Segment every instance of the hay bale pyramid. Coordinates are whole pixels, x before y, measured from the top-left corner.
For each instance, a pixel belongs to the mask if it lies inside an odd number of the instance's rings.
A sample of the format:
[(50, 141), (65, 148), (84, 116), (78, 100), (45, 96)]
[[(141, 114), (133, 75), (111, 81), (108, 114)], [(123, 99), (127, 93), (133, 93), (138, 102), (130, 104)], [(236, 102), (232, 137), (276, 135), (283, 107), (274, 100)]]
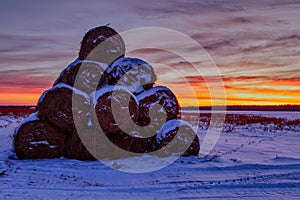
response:
[[(161, 156), (168, 156), (174, 153), (180, 153), (168, 148), (168, 143), (177, 137), (177, 145), (183, 146), (187, 143), (191, 144), (188, 149), (184, 149), (184, 156), (197, 155), (200, 148), (199, 139), (189, 124), (179, 119), (179, 105), (176, 97), (170, 89), (164, 86), (154, 86), (156, 75), (151, 65), (141, 59), (125, 57), (125, 44), (120, 35), (113, 29), (107, 26), (100, 26), (89, 30), (82, 40), (78, 58), (63, 70), (51, 88), (43, 93), (38, 101), (36, 112), (26, 118), (15, 131), (14, 138), (14, 149), (18, 159), (40, 159), (64, 157), (81, 160), (94, 160), (95, 158), (87, 149), (79, 136), (75, 123), (84, 124), (82, 130), (88, 136), (91, 132), (96, 133), (100, 131), (95, 124), (99, 124), (109, 142), (126, 151), (136, 153), (146, 153), (153, 152), (165, 148)], [(97, 143), (97, 138), (92, 138), (93, 142), (97, 147), (97, 155), (110, 150), (106, 148), (106, 144)], [(119, 105), (113, 112), (112, 107), (112, 99), (116, 102), (120, 102), (129, 95), (130, 98), (126, 105)], [(144, 137), (139, 135), (141, 128), (149, 132), (149, 137)], [(155, 110), (151, 115), (152, 108), (158, 105), (162, 106), (164, 109)], [(129, 135), (124, 131), (124, 127), (134, 133)], [(123, 120), (116, 123), (114, 115)], [(134, 128), (128, 127), (134, 122)], [(123, 91), (112, 95), (117, 90)], [(177, 133), (180, 127), (181, 133)]]

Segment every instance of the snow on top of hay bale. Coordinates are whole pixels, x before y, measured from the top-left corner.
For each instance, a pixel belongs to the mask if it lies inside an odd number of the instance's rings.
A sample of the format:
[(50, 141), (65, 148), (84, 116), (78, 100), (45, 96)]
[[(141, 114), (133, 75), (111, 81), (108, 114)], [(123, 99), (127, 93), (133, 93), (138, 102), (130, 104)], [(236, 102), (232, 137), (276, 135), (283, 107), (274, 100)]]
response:
[(97, 120), (101, 127), (105, 132), (112, 133), (118, 133), (121, 129), (125, 128), (127, 130), (131, 126), (130, 121), (136, 122), (138, 118), (139, 114), (139, 109), (137, 101), (134, 95), (130, 91), (125, 88), (121, 87), (107, 85), (101, 88), (94, 93), (93, 92), (94, 100), (94, 106)]
[(149, 90), (142, 93), (138, 95), (137, 96), (137, 100), (139, 101), (152, 95), (155, 93), (156, 93), (161, 90), (165, 90), (167, 91), (171, 90), (167, 87), (163, 86), (157, 86), (155, 87), (154, 87)]
[[(148, 125), (151, 122), (157, 122), (158, 127), (157, 125), (158, 131), (161, 127), (162, 123), (163, 123), (167, 120), (175, 119), (178, 118), (179, 108), (179, 104), (176, 97), (172, 91), (168, 88), (163, 86), (156, 86), (137, 95), (137, 99), (139, 103), (139, 108), (140, 112), (139, 117), (139, 122), (140, 122), (142, 126)], [(151, 119), (151, 115), (153, 115), (153, 119)]]
[(23, 120), (21, 124), (17, 127), (15, 131), (18, 132), (19, 129), (23, 124), (33, 121), (41, 120), (38, 118), (38, 112), (35, 112), (31, 114)]
[(167, 135), (165, 134), (167, 134), (172, 131), (173, 131), (179, 127), (182, 126), (187, 126), (191, 128), (193, 131), (193, 127), (188, 123), (184, 121), (180, 120), (173, 119), (168, 121), (163, 125), (162, 129), (164, 129), (164, 131), (159, 131), (156, 137), (156, 138), (158, 141), (162, 141)]
[(69, 131), (75, 128), (74, 120), (79, 123), (83, 122), (87, 120), (90, 109), (90, 100), (89, 96), (85, 93), (70, 86), (63, 83), (60, 83), (54, 87), (49, 90), (45, 91), (41, 97), (38, 102), (37, 108), (39, 115), (38, 113), (39, 118), (50, 122), (56, 126)]
[(101, 79), (98, 88), (105, 84), (113, 85), (117, 84), (125, 87), (132, 92), (137, 92), (139, 93), (152, 87), (156, 80), (156, 76), (154, 70), (151, 65), (144, 61), (140, 59), (136, 58), (125, 58), (121, 57), (113, 62), (105, 71)]
[(106, 64), (101, 63), (93, 61), (81, 60), (76, 59), (76, 60), (63, 70), (53, 85), (54, 86), (60, 83), (64, 83), (71, 86), (83, 91), (89, 93), (96, 90), (99, 81), (103, 73), (107, 66)]
[(123, 40), (121, 36), (115, 30), (110, 27), (106, 26), (99, 26), (89, 30), (82, 39), (81, 46), (79, 53), (79, 59), (84, 60), (93, 60), (105, 63), (111, 64), (116, 59), (125, 55), (125, 45)]
[[(81, 60), (77, 58), (78, 59), (76, 59), (71, 63), (63, 70), (62, 71), (60, 75), (61, 76), (62, 76), (66, 73), (64, 72), (70, 71), (70, 69), (77, 65), (81, 63), (92, 63), (97, 65), (102, 69), (104, 70), (109, 66), (105, 63), (103, 63), (91, 60)], [(54, 83), (54, 85), (55, 85), (59, 83)]]
[(14, 135), (14, 150), (19, 159), (34, 159), (53, 158), (57, 158), (63, 156), (63, 152), (65, 148), (66, 140), (66, 136), (64, 132), (60, 129), (45, 121), (39, 119), (35, 117), (31, 117), (26, 120), (20, 126), (16, 131)]
[(155, 147), (158, 150), (157, 155), (160, 156), (169, 156), (173, 154), (181, 154), (182, 156), (197, 155), (198, 155), (200, 148), (200, 144), (199, 139), (196, 133), (190, 124), (187, 123), (179, 120), (171, 120), (167, 122), (166, 122), (162, 128), (156, 136), (156, 140)]
[(93, 100), (94, 106), (96, 106), (98, 98), (101, 96), (102, 96), (106, 93), (113, 93), (114, 91), (118, 92), (117, 91), (121, 92), (123, 91), (127, 93), (131, 94), (131, 95), (131, 99), (132, 97), (137, 103), (138, 106), (138, 101), (135, 95), (132, 94), (131, 93), (127, 88), (120, 86), (110, 85), (106, 85), (100, 88), (96, 91), (91, 94), (92, 98), (93, 96)]
[(60, 83), (51, 88), (43, 92), (43, 93), (40, 97), (37, 104), (40, 104), (44, 99), (47, 94), (48, 93), (55, 90), (55, 89), (62, 88), (66, 88), (71, 90), (76, 94), (86, 97), (88, 100), (89, 98), (89, 96), (85, 93), (79, 90), (68, 85), (64, 83)]

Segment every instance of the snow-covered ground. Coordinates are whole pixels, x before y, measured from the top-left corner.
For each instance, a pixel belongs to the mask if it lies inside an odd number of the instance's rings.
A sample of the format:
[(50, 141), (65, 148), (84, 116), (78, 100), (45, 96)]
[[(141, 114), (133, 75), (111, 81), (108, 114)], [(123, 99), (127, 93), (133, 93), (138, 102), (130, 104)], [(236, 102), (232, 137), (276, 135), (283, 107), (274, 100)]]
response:
[[(289, 119), (291, 120), (296, 119), (300, 119), (300, 112), (290, 111), (225, 111), (227, 115), (228, 114), (242, 114), (253, 115), (269, 117), (273, 117)], [(183, 114), (186, 113), (200, 113), (200, 115), (203, 114), (207, 113), (209, 111), (202, 110), (204, 111), (194, 110), (181, 110)], [(213, 111), (216, 113), (223, 113), (223, 111)]]
[[(300, 199), (300, 132), (299, 127), (285, 127), (278, 129), (275, 124), (263, 125), (258, 123), (235, 127), (229, 131), (223, 132), (217, 144), (209, 155), (204, 158), (192, 157), (181, 158), (169, 166), (154, 172), (144, 173), (127, 173), (112, 169), (97, 161), (86, 162), (61, 158), (48, 160), (17, 160), (12, 152), (12, 135), (15, 128), (23, 119), (1, 116), (0, 121), (0, 199), (127, 199), (263, 199)], [(276, 113), (288, 119), (299, 119), (300, 115), (293, 113)], [(151, 159), (153, 165), (159, 162), (164, 162), (159, 158), (144, 155), (143, 159)], [(203, 139), (205, 132), (205, 128), (197, 133)], [(261, 113), (266, 117), (274, 114)], [(118, 167), (122, 169), (123, 165)]]

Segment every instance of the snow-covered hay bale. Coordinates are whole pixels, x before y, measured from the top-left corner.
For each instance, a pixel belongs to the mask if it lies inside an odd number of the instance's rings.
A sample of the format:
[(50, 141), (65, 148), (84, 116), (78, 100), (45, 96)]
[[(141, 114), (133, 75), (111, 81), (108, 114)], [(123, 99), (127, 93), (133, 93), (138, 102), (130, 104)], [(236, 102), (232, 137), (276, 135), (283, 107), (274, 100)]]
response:
[[(130, 121), (136, 122), (138, 118), (139, 113), (137, 101), (134, 95), (130, 91), (125, 88), (117, 87), (108, 85), (98, 90), (94, 93), (94, 104), (96, 116), (95, 123), (99, 123), (103, 131), (112, 134), (116, 134), (120, 132), (120, 130), (129, 130), (129, 126), (131, 125)], [(119, 120), (119, 124), (115, 120), (115, 116), (123, 120)], [(112, 109), (112, 103), (114, 106), (114, 112)]]
[(125, 45), (123, 40), (119, 34), (113, 29), (107, 26), (101, 26), (90, 29), (83, 38), (81, 43), (81, 47), (79, 53), (79, 60), (92, 60), (104, 63), (111, 64), (115, 60), (120, 57), (124, 57), (125, 53)]
[[(85, 123), (90, 107), (90, 101), (88, 96), (83, 92), (63, 83), (60, 83), (54, 87), (44, 92), (40, 98), (38, 102), (37, 109), (39, 112), (38, 117), (53, 124), (58, 127), (68, 131), (72, 131), (75, 127), (74, 122), (75, 119), (77, 123)], [(72, 95), (74, 91), (73, 100), (72, 102)], [(73, 119), (73, 113), (77, 114), (75, 115)]]
[(125, 87), (135, 94), (139, 94), (145, 90), (151, 89), (156, 80), (156, 76), (154, 71), (151, 65), (144, 61), (140, 59), (134, 58), (124, 58), (122, 57), (112, 63), (105, 71), (103, 75), (100, 80), (98, 88), (105, 84), (114, 85), (118, 83), (118, 85)]
[(171, 120), (167, 122), (166, 122), (162, 128), (156, 136), (156, 142), (155, 146), (156, 150), (160, 150), (161, 151), (157, 154), (160, 156), (168, 156), (172, 154), (177, 154), (183, 152), (183, 156), (196, 155), (198, 155), (200, 148), (199, 138), (198, 137), (194, 131), (190, 124), (187, 123), (180, 120)]
[(37, 117), (37, 113), (33, 113), (27, 118), (23, 122), (16, 130), (14, 137), (14, 148), (15, 152), (19, 159), (38, 159), (53, 158), (57, 158), (62, 156), (65, 148), (66, 140), (66, 134), (60, 129), (42, 120)]
[[(179, 111), (179, 105), (176, 97), (171, 90), (166, 87), (162, 86), (157, 86), (145, 91), (137, 96), (137, 99), (139, 103), (139, 123), (143, 126), (149, 125), (150, 121), (152, 125), (156, 124), (160, 127), (156, 127), (156, 130), (159, 130), (164, 123), (164, 122), (172, 119), (176, 119)], [(153, 110), (151, 114), (151, 108), (153, 108), (158, 105), (160, 105), (165, 109), (159, 109), (161, 108), (157, 107), (158, 110)]]
[[(88, 93), (95, 91), (99, 82), (101, 75), (107, 66), (106, 64), (90, 61), (85, 61), (76, 59), (76, 60), (63, 70), (57, 80), (55, 81), (53, 86), (54, 86), (60, 83), (64, 83), (71, 86)], [(74, 85), (75, 81), (76, 79), (76, 85)]]

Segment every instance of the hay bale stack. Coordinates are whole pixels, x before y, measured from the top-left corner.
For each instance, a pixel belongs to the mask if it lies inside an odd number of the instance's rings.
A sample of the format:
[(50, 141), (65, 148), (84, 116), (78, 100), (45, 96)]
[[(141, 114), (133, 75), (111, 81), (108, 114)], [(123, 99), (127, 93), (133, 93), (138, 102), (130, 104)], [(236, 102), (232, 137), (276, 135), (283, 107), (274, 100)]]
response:
[[(139, 95), (137, 97), (139, 104), (139, 122), (142, 126), (146, 126), (150, 124), (150, 121), (152, 126), (158, 126), (153, 128), (155, 129), (153, 130), (159, 130), (164, 123), (164, 122), (172, 119), (176, 119), (179, 111), (179, 105), (176, 97), (171, 90), (166, 87), (162, 86), (157, 86), (145, 91)], [(161, 105), (164, 109), (157, 108), (158, 110), (154, 109), (151, 117), (151, 108), (153, 108), (158, 105)]]
[[(99, 82), (100, 78), (107, 66), (108, 65), (106, 65), (102, 63), (91, 61), (85, 61), (76, 59), (75, 61), (71, 63), (68, 67), (63, 70), (58, 78), (54, 83), (53, 86), (55, 86), (60, 83), (64, 83), (75, 88), (85, 92), (88, 93), (95, 91)], [(76, 79), (76, 85), (74, 85), (75, 81)]]
[[(60, 128), (68, 131), (72, 131), (75, 129), (74, 120), (78, 123), (85, 123), (90, 109), (90, 100), (88, 96), (84, 93), (70, 86), (63, 83), (59, 83), (54, 87), (44, 92), (40, 98), (37, 105), (38, 115), (39, 118), (49, 122)], [(77, 113), (74, 119), (73, 117), (73, 113)]]
[[(20, 159), (53, 158), (64, 156), (71, 159), (86, 160), (117, 158), (136, 153), (153, 153), (157, 151), (159, 156), (167, 156), (184, 152), (184, 155), (197, 155), (200, 147), (198, 138), (191, 127), (186, 123), (176, 120), (180, 117), (178, 101), (172, 91), (166, 87), (161, 86), (153, 87), (156, 80), (156, 75), (151, 65), (144, 61), (136, 58), (124, 58), (125, 52), (125, 44), (120, 35), (112, 28), (105, 26), (99, 26), (88, 31), (82, 40), (78, 58), (63, 70), (51, 89), (45, 91), (38, 101), (37, 112), (24, 121), (16, 131), (14, 139), (14, 143), (16, 154)], [(121, 155), (116, 146), (124, 150)]]
[(156, 142), (155, 146), (156, 150), (159, 150), (157, 154), (160, 156), (168, 156), (172, 154), (176, 154), (184, 152), (183, 155), (184, 156), (194, 155), (198, 155), (200, 148), (199, 138), (198, 137), (191, 126), (191, 125), (185, 122), (178, 120), (171, 120), (167, 122), (166, 122), (163, 127), (156, 136)]
[(106, 69), (101, 78), (98, 87), (99, 88), (106, 84), (112, 85), (116, 85), (118, 83), (119, 86), (125, 87), (129, 90), (135, 94), (139, 94), (145, 90), (151, 89), (156, 80), (156, 76), (154, 71), (151, 65), (144, 61), (140, 59), (134, 58), (124, 58), (122, 57), (115, 61)]
[(79, 60), (91, 60), (103, 63), (110, 65), (113, 61), (120, 57), (124, 57), (125, 53), (125, 45), (123, 40), (119, 34), (113, 29), (107, 26), (101, 26), (90, 29), (83, 38), (81, 43), (81, 47), (79, 53)]
[(42, 120), (37, 117), (38, 113), (34, 113), (27, 117), (23, 122), (16, 130), (14, 137), (14, 148), (15, 152), (19, 159), (36, 159), (57, 158), (62, 157), (64, 152), (66, 141), (66, 134), (60, 129)]
[[(102, 88), (101, 88), (94, 93), (94, 105), (96, 116), (95, 123), (99, 123), (103, 131), (112, 134), (118, 134), (122, 130), (130, 130), (131, 121), (135, 122), (137, 121), (139, 113), (137, 101), (134, 95), (130, 91), (125, 88), (108, 85)], [(118, 117), (123, 120), (119, 123), (116, 122), (114, 116)], [(112, 103), (114, 106), (114, 114), (112, 108)]]

